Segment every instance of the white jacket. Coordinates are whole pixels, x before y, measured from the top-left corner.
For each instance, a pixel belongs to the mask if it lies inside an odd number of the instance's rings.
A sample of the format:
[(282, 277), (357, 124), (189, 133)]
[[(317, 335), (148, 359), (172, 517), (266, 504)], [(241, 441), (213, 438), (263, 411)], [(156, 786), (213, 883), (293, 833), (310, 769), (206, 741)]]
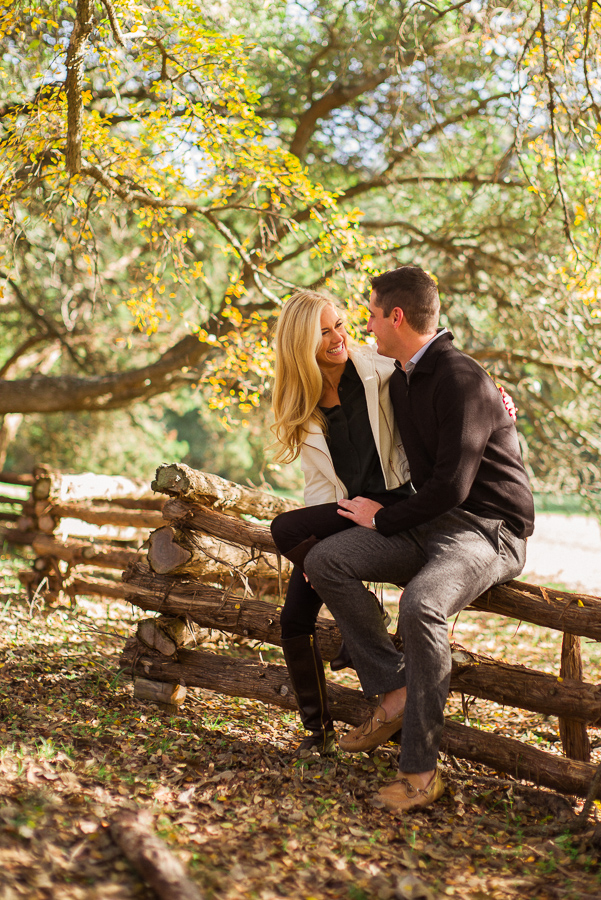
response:
[[(378, 355), (375, 345), (368, 345), (349, 349), (349, 355), (364, 385), (369, 418), (384, 477), (387, 490), (395, 488), (407, 482), (410, 477), (408, 463), (395, 421), (391, 402), (389, 396), (388, 383), (394, 368), (394, 360)], [(346, 488), (336, 474), (324, 433), (316, 423), (310, 423), (309, 431), (300, 451), (301, 465), (305, 479), (304, 502), (308, 506), (337, 501), (348, 496)]]

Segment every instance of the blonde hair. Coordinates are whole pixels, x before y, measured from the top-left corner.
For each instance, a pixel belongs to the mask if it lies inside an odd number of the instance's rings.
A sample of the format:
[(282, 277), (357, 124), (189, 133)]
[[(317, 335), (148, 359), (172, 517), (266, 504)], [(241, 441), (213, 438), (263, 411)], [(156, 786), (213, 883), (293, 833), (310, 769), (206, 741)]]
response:
[(326, 421), (318, 406), (323, 390), (323, 378), (316, 360), (316, 355), (322, 342), (321, 325), (321, 314), (328, 305), (338, 309), (331, 299), (319, 293), (307, 290), (296, 293), (283, 305), (275, 331), (275, 378), (273, 392), (273, 408), (275, 423), (272, 428), (280, 448), (275, 457), (278, 461), (291, 462), (299, 455), (301, 446), (308, 432), (308, 424), (313, 421), (325, 431)]

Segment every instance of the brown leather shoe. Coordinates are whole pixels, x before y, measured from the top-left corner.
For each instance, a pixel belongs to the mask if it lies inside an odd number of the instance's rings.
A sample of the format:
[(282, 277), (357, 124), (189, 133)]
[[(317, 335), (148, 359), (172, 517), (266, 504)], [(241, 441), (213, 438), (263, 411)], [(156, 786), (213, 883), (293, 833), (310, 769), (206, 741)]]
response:
[(377, 796), (382, 799), (387, 809), (395, 813), (403, 813), (415, 808), (428, 806), (440, 797), (446, 788), (438, 769), (436, 770), (426, 788), (420, 788), (416, 786), (409, 780), (409, 776), (400, 776), (394, 781), (381, 789)]
[(339, 748), (347, 752), (354, 752), (369, 751), (387, 742), (402, 726), (404, 710), (388, 720), (385, 711), (382, 706), (378, 706), (373, 715), (361, 725), (351, 730), (339, 739)]

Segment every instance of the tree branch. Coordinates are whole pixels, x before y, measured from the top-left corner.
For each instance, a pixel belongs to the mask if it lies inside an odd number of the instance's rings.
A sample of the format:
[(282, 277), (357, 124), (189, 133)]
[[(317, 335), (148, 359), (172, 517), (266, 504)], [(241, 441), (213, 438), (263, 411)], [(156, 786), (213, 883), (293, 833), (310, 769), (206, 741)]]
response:
[(335, 109), (339, 108), (367, 91), (373, 89), (387, 79), (391, 73), (390, 69), (384, 69), (372, 75), (348, 84), (336, 83), (324, 94), (309, 106), (301, 116), (289, 148), (290, 152), (300, 158), (304, 155), (308, 143), (314, 132), (319, 120), (324, 118)]
[(74, 352), (65, 337), (52, 321), (50, 320), (33, 305), (28, 301), (20, 287), (7, 273), (0, 272), (0, 276), (10, 285), (16, 297), (19, 304), (45, 332), (41, 339), (46, 339), (51, 337), (59, 341), (78, 368), (85, 369), (81, 361)]
[(553, 159), (554, 169), (559, 195), (561, 200), (564, 223), (564, 230), (566, 237), (576, 254), (577, 259), (580, 255), (578, 248), (575, 244), (571, 233), (568, 209), (559, 167), (558, 151), (555, 118), (555, 86), (549, 69), (544, 2), (539, 0), (540, 8), (540, 22), (541, 40), (543, 52), (543, 70), (548, 90), (549, 100), (548, 104), (550, 127), (553, 150)]
[(48, 335), (44, 334), (44, 335), (39, 334), (31, 337), (26, 340), (20, 345), (0, 368), (0, 379), (2, 379), (13, 365), (19, 361), (27, 352), (30, 349), (37, 344), (42, 343), (48, 340)]
[(66, 164), (67, 170), (72, 174), (78, 174), (81, 169), (81, 160), (83, 125), (83, 102), (82, 97), (84, 70), (84, 58), (87, 47), (88, 39), (93, 27), (92, 3), (88, 0), (78, 0), (76, 16), (68, 47), (66, 64), (67, 74), (66, 82), (68, 110), (67, 123)]
[(503, 360), (509, 364), (517, 362), (531, 364), (542, 368), (561, 369), (576, 373), (598, 388), (600, 383), (599, 378), (591, 374), (591, 369), (596, 370), (594, 363), (589, 366), (583, 361), (561, 356), (551, 355), (540, 356), (534, 352), (526, 352), (510, 349), (502, 349), (489, 348), (478, 350), (470, 349), (470, 356), (479, 361), (488, 360)]
[(122, 33), (117, 19), (112, 0), (101, 0), (107, 12), (113, 35), (115, 41), (119, 46), (124, 47), (125, 45)]
[(425, 130), (413, 141), (405, 147), (392, 155), (384, 171), (372, 179), (357, 183), (340, 195), (341, 201), (351, 199), (374, 188), (388, 185), (395, 180), (390, 173), (396, 164), (410, 155), (427, 139), (451, 126), (467, 119), (476, 117), (491, 103), (497, 100), (503, 99), (513, 96), (509, 90), (483, 99), (474, 106), (434, 124)]
[(52, 377), (39, 375), (11, 381), (0, 379), (0, 416), (9, 413), (47, 413), (65, 411), (94, 411), (115, 409), (172, 390), (179, 385), (189, 383), (192, 377), (186, 370), (198, 366), (212, 350), (212, 345), (201, 343), (195, 335), (188, 335), (163, 354), (157, 362), (137, 369), (88, 378), (82, 378), (68, 375)]

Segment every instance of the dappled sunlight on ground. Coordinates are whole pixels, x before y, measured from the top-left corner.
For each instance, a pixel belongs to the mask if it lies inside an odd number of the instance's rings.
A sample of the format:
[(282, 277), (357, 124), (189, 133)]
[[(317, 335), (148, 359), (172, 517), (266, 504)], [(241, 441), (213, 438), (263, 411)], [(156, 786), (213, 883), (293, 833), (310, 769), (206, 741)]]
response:
[[(601, 896), (598, 862), (599, 843), (592, 826), (582, 835), (547, 833), (547, 825), (563, 827), (574, 814), (570, 800), (496, 774), (484, 766), (446, 758), (441, 761), (447, 791), (434, 807), (399, 821), (372, 803), (378, 788), (395, 775), (397, 748), (391, 744), (375, 753), (297, 760), (292, 753), (301, 735), (296, 715), (256, 702), (190, 689), (180, 715), (172, 716), (133, 699), (130, 681), (116, 676), (121, 646), (143, 613), (125, 604), (82, 598), (77, 605), (47, 609), (8, 589), (0, 604), (0, 862), (0, 899), (55, 900), (150, 900), (154, 896), (112, 843), (107, 826), (121, 810), (147, 809), (152, 817), (152, 826), (182, 862), (208, 900), (307, 900), (397, 900), (454, 897), (467, 900), (517, 900), (523, 897), (576, 900)], [(474, 650), (556, 672), (558, 645), (553, 633), (486, 614), (465, 612), (455, 621), (453, 638)], [(558, 753), (556, 722), (492, 704), (466, 703), (471, 722)], [(239, 644), (214, 632), (204, 647), (244, 657), (254, 652), (246, 639)], [(347, 670), (333, 676), (337, 682), (358, 686), (354, 674)], [(262, 648), (265, 661), (283, 662), (279, 649)], [(463, 717), (461, 698), (451, 698), (447, 713)], [(397, 592), (387, 595), (392, 609), (397, 602)]]

